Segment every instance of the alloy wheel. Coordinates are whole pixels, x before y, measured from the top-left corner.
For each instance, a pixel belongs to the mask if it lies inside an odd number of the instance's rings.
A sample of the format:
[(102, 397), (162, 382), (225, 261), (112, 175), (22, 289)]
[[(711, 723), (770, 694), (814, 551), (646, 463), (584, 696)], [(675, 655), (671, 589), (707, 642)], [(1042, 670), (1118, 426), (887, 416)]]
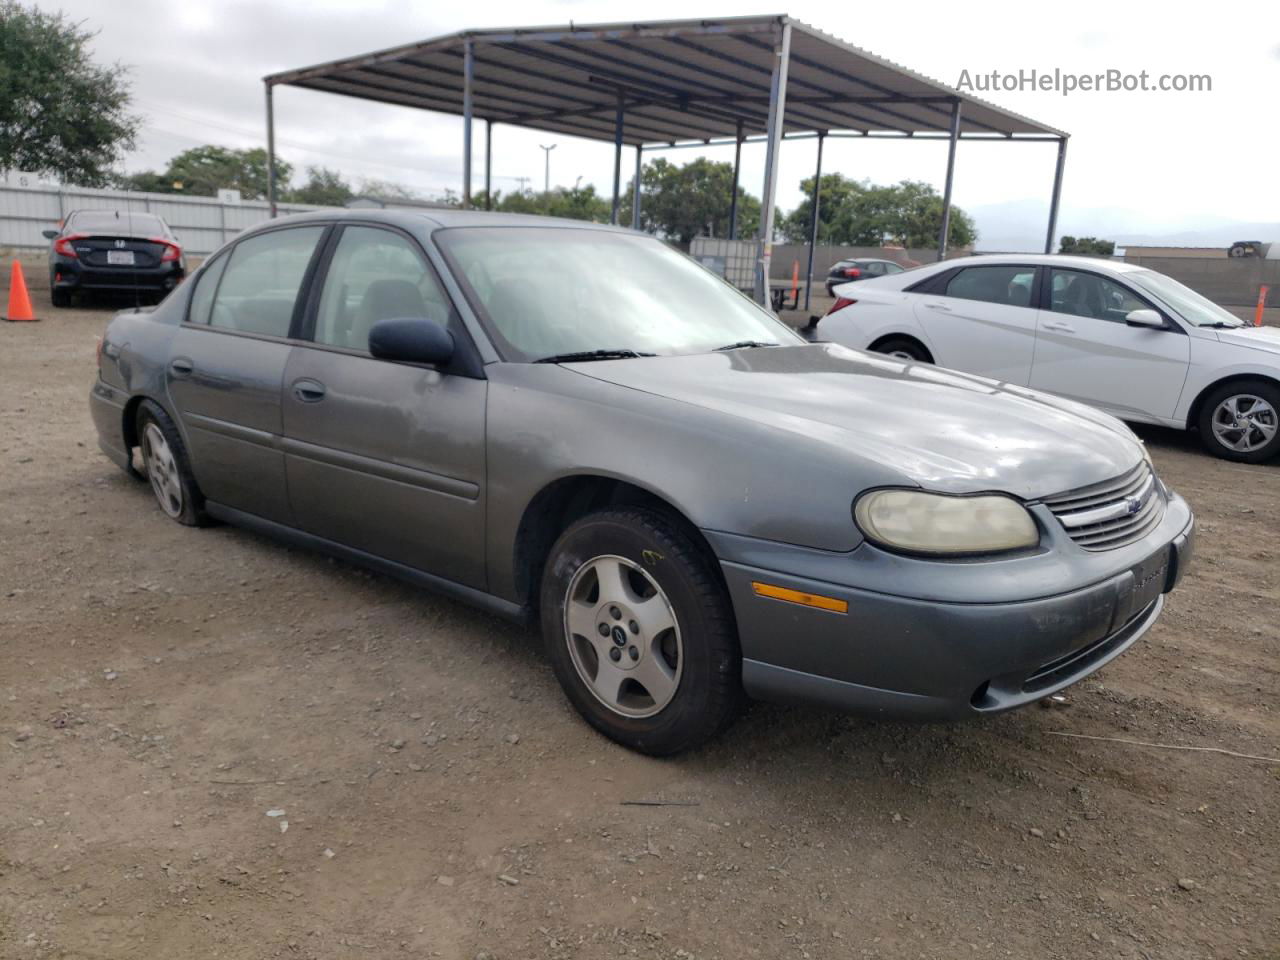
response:
[(1226, 448), (1241, 453), (1249, 453), (1263, 448), (1273, 439), (1280, 424), (1276, 409), (1266, 400), (1254, 394), (1238, 394), (1226, 398), (1215, 408), (1211, 420), (1212, 429), (1216, 439)]
[(646, 718), (661, 712), (676, 694), (683, 668), (683, 650), (679, 625), (669, 599), (653, 577), (636, 564), (620, 556), (606, 555), (587, 560), (575, 573), (566, 591), (564, 607), (564, 634), (574, 668), (591, 693), (609, 709), (625, 717)]
[(151, 422), (146, 425), (143, 434), (144, 458), (150, 483), (162, 510), (170, 517), (177, 518), (183, 511), (183, 492), (176, 459), (157, 423)]

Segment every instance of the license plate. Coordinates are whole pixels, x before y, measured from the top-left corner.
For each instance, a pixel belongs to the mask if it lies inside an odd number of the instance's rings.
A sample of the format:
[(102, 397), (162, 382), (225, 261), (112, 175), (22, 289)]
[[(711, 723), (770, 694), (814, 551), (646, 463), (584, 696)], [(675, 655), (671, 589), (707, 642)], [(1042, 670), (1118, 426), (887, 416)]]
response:
[(111, 250), (107, 252), (107, 263), (110, 265), (129, 265), (131, 266), (135, 264), (135, 256), (133, 251), (125, 251)]
[(1169, 549), (1167, 548), (1132, 569), (1132, 574), (1134, 579), (1128, 615), (1132, 616), (1142, 611), (1163, 592), (1168, 577), (1169, 565)]

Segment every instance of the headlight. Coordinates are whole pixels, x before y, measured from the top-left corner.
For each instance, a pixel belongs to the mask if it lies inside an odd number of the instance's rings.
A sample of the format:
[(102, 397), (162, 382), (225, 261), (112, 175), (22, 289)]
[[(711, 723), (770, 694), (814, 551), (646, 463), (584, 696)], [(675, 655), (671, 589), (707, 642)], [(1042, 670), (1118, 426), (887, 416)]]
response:
[(854, 509), (855, 520), (865, 535), (874, 542), (891, 549), (914, 553), (951, 555), (1005, 552), (1031, 547), (1039, 543), (1039, 532), (1029, 512), (1011, 497), (1001, 495), (957, 496), (938, 495), (916, 491), (887, 489), (870, 492), (859, 498)]

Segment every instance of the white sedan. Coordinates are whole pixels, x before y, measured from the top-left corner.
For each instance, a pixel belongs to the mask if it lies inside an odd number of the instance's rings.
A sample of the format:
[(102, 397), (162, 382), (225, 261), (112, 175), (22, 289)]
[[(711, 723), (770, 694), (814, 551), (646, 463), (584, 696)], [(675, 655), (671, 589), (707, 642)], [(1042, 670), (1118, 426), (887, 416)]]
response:
[(808, 336), (917, 362), (928, 362), (1083, 401), (1127, 421), (1197, 429), (1210, 452), (1233, 461), (1260, 462), (1280, 450), (1280, 329), (1250, 326), (1184, 285), (1158, 272), (1122, 262), (1052, 255), (998, 255), (945, 261), (890, 276), (836, 286), (837, 302), (826, 316), (810, 322)]

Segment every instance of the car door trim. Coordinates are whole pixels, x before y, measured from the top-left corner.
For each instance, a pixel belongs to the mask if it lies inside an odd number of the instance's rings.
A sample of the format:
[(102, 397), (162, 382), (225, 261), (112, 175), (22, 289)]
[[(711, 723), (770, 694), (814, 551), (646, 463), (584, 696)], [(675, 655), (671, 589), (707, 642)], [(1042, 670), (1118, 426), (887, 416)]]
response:
[(182, 415), (183, 421), (193, 428), (268, 448), (279, 449), (279, 438), (277, 434), (196, 413), (186, 412)]
[(478, 501), (480, 489), (478, 484), (445, 475), (425, 471), (284, 436), (279, 445), (285, 454), (342, 469), (425, 489), (435, 493), (469, 501)]

